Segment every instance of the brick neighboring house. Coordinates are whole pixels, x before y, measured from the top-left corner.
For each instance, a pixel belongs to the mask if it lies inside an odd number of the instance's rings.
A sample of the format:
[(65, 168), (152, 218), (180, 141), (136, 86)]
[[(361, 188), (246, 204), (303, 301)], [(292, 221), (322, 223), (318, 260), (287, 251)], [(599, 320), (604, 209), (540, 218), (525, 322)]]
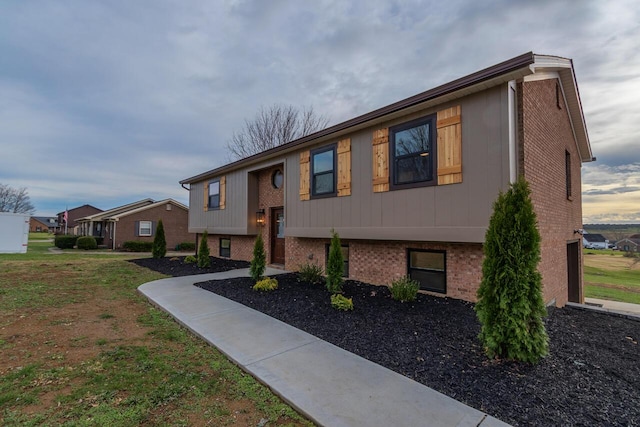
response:
[(48, 217), (39, 217), (31, 216), (30, 221), (29, 232), (47, 232), (54, 233), (58, 227), (58, 223), (56, 218)]
[(84, 205), (67, 210), (67, 218), (65, 224), (65, 211), (59, 212), (57, 215), (57, 221), (59, 225), (57, 232), (75, 235), (79, 235), (79, 224), (78, 219), (103, 212), (102, 210), (91, 205), (86, 204)]
[(481, 279), (484, 240), (495, 198), (522, 174), (529, 182), (541, 237), (541, 261), (544, 301), (561, 307), (568, 301), (583, 302), (582, 247), (581, 164), (593, 158), (571, 59), (528, 53), (275, 148), (180, 181), (190, 190), (189, 232), (200, 233), (207, 229), (212, 255), (249, 260), (255, 235), (263, 233), (268, 262), (293, 270), (310, 261), (325, 266), (331, 228), (340, 233), (346, 258), (345, 273), (349, 278), (384, 285), (406, 274), (419, 281), (422, 291), (474, 301)]
[(629, 252), (640, 252), (640, 237), (636, 238), (637, 234), (628, 238), (625, 238), (617, 242), (616, 241), (616, 245), (617, 249), (622, 251)]
[(115, 250), (122, 248), (123, 243), (127, 241), (144, 241), (153, 242), (158, 221), (162, 219), (168, 250), (174, 249), (177, 244), (187, 242), (194, 242), (195, 236), (188, 231), (188, 207), (172, 199), (157, 201), (150, 199), (145, 199), (78, 219), (80, 235), (91, 235), (102, 239), (102, 244), (108, 248)]

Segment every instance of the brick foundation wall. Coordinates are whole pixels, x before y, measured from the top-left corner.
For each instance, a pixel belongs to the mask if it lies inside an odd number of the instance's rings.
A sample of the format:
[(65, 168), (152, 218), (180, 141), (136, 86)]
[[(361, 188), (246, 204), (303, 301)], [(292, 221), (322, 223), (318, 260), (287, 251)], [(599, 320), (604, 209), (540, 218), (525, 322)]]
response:
[[(446, 296), (471, 301), (476, 301), (476, 295), (482, 276), (482, 264), (483, 256), (481, 244), (449, 244), (414, 242), (376, 241), (346, 240), (341, 243), (349, 245), (349, 278), (377, 285), (388, 285), (395, 279), (407, 275), (407, 248), (441, 250), (446, 251), (447, 290)], [(328, 239), (315, 239), (286, 237), (286, 260), (285, 269), (296, 272), (300, 266), (308, 262), (317, 264), (324, 268), (326, 260), (326, 245), (331, 241)]]
[[(209, 234), (207, 238), (207, 242), (211, 256), (220, 257), (220, 238), (229, 238), (231, 241), (231, 255), (230, 259), (239, 260), (251, 261), (253, 254), (253, 248), (255, 240), (255, 236), (245, 236), (225, 235)], [(202, 235), (198, 234), (198, 239), (201, 239)], [(199, 245), (200, 240), (198, 240)]]
[[(567, 113), (566, 105), (561, 100), (561, 109), (556, 106), (556, 79), (522, 83), (519, 88), (521, 93), (520, 149), (522, 154), (524, 175), (531, 187), (533, 203), (541, 236), (541, 260), (539, 267), (542, 277), (545, 302), (549, 303), (555, 299), (557, 306), (562, 306), (568, 301), (567, 243), (578, 241), (581, 237), (573, 232), (582, 227), (581, 184), (581, 163)], [(565, 167), (565, 150), (570, 153), (571, 167), (572, 200), (568, 200), (566, 194)], [(580, 287), (582, 290), (582, 272), (580, 272)], [(582, 244), (580, 244), (580, 255), (582, 258)]]

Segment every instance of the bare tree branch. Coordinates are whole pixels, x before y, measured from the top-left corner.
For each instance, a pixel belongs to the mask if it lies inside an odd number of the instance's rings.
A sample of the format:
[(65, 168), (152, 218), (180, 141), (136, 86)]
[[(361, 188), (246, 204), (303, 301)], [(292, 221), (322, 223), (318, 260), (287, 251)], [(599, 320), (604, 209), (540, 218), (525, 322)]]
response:
[(15, 189), (7, 185), (0, 183), (0, 212), (24, 213), (32, 215), (35, 209), (31, 202), (25, 187)]
[(236, 160), (250, 156), (310, 134), (326, 127), (329, 119), (322, 115), (317, 115), (311, 107), (306, 107), (301, 110), (291, 105), (280, 105), (276, 104), (266, 108), (262, 106), (252, 120), (245, 119), (243, 128), (239, 131), (234, 133), (226, 145), (229, 159)]

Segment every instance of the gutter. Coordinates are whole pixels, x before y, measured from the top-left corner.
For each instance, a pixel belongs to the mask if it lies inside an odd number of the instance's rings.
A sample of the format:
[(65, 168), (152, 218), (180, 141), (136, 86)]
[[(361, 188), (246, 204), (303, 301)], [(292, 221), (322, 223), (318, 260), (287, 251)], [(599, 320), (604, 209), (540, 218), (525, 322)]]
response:
[(460, 90), (524, 68), (531, 72), (530, 68), (535, 62), (535, 56), (532, 51), (463, 77), (429, 90), (365, 114), (287, 143), (265, 151), (183, 180), (179, 181), (181, 185), (194, 183), (227, 171), (236, 169), (242, 166), (248, 165), (270, 157), (281, 152), (292, 150), (303, 144), (319, 139), (374, 120), (382, 117), (443, 96)]

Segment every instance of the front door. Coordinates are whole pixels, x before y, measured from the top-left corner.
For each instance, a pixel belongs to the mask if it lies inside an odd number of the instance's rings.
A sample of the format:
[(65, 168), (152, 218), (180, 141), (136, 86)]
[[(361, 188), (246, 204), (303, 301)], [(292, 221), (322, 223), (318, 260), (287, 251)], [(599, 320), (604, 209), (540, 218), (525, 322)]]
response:
[(581, 303), (580, 280), (580, 255), (579, 242), (575, 242), (567, 244), (567, 261), (568, 283), (568, 301), (570, 302)]
[(280, 264), (284, 265), (285, 261), (285, 240), (284, 235), (285, 221), (283, 208), (272, 208), (271, 213), (271, 264)]

